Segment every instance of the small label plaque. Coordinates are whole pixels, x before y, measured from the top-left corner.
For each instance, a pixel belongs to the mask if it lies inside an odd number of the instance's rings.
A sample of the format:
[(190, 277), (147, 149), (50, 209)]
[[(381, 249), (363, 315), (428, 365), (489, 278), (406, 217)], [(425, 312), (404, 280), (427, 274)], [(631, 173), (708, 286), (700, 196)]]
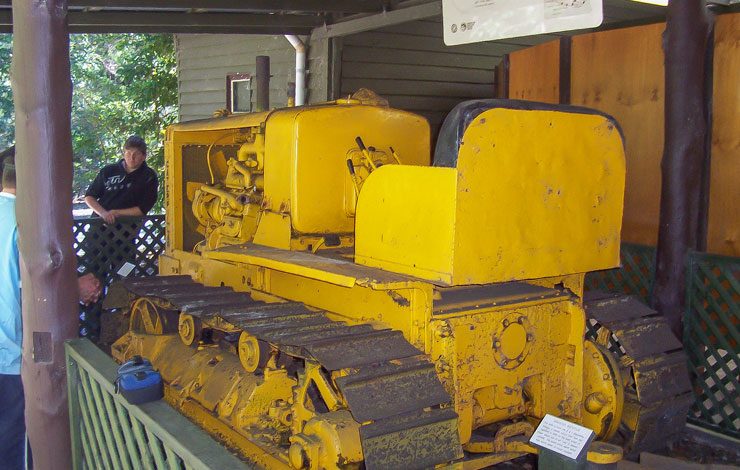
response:
[(547, 449), (574, 460), (578, 458), (581, 454), (585, 446), (589, 444), (595, 433), (590, 429), (548, 414), (543, 419), (531, 437), (530, 443), (539, 447)]
[(136, 266), (131, 263), (127, 262), (125, 262), (116, 273), (122, 277), (126, 277), (132, 272), (135, 267)]

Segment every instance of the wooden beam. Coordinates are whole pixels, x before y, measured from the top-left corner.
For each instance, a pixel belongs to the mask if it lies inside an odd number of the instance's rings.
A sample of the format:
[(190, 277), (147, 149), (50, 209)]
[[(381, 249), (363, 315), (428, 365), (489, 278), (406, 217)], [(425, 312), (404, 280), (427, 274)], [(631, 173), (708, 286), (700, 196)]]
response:
[[(315, 26), (323, 21), (321, 16), (300, 15), (227, 14), (223, 13), (214, 14), (190, 13), (158, 13), (90, 12), (69, 12), (69, 33), (200, 33), (223, 34), (257, 34), (280, 35), (287, 34), (308, 35)], [(11, 33), (13, 21), (11, 9), (0, 9), (0, 32)]]
[[(70, 26), (69, 30), (70, 34), (105, 33), (132, 33), (155, 34), (238, 34), (261, 35), (283, 35), (287, 34), (302, 35), (309, 35), (312, 28), (298, 27), (282, 27), (278, 26), (270, 27), (253, 27), (249, 26), (235, 27), (203, 26), (160, 26), (156, 25), (148, 26), (119, 26), (115, 25), (105, 26), (101, 25), (95, 26)], [(12, 32), (12, 28), (9, 26), (5, 32)], [(3, 26), (0, 26), (0, 32), (3, 32)]]
[(559, 41), (559, 80), (558, 84), (559, 94), (559, 104), (568, 105), (571, 103), (571, 66), (572, 38), (569, 36), (564, 36)]
[(660, 216), (656, 264), (656, 276), (652, 299), (653, 307), (666, 317), (673, 331), (678, 337), (682, 338), (682, 319), (685, 308), (687, 275), (686, 263), (689, 251), (697, 248), (702, 176), (706, 154), (707, 122), (705, 111), (709, 97), (705, 95), (705, 75), (706, 47), (711, 29), (712, 21), (707, 13), (705, 0), (669, 1), (665, 31), (663, 35), (663, 47), (665, 55), (665, 136), (664, 151), (661, 164), (661, 187)]
[(13, 0), (15, 25), (11, 76), (15, 110), (17, 185), (16, 213), (18, 226), (21, 266), (23, 318), (23, 350), (22, 373), (25, 395), (27, 431), (33, 451), (34, 468), (42, 469), (71, 469), (70, 428), (65, 371), (64, 341), (78, 336), (78, 293), (72, 225), (72, 178), (73, 168), (70, 123), (72, 88), (70, 76), (69, 43), (66, 22), (66, 0)]
[(380, 28), (426, 18), (438, 16), (442, 14), (442, 7), (441, 0), (436, 0), (429, 3), (418, 5), (400, 8), (391, 11), (387, 11), (374, 15), (362, 17), (317, 27), (313, 31), (311, 35), (311, 40), (316, 40), (349, 35)]
[[(210, 0), (206, 1), (200, 0), (148, 0), (144, 3), (140, 0), (73, 0), (68, 2), (69, 9), (88, 8), (113, 9), (136, 11), (137, 10), (204, 10), (211, 11), (216, 10), (262, 12), (309, 12), (318, 13), (322, 12), (352, 14), (361, 13), (368, 13), (381, 11), (384, 3), (382, 0), (241, 0)], [(11, 0), (0, 0), (0, 6), (11, 4)]]
[(509, 54), (505, 54), (502, 58), (501, 62), (497, 65), (494, 72), (495, 74), (495, 97), (501, 99), (510, 99), (510, 58)]
[(709, 230), (709, 216), (712, 146), (713, 117), (714, 71), (714, 28), (712, 24), (707, 42), (704, 63), (705, 68), (704, 73), (704, 114), (706, 122), (705, 147), (705, 153), (701, 175), (700, 202), (697, 227), (697, 240), (695, 249), (698, 251), (706, 251), (707, 249)]
[(323, 20), (322, 16), (306, 15), (285, 15), (281, 14), (271, 15), (266, 14), (230, 13), (200, 13), (124, 12), (101, 11), (99, 12), (70, 12), (68, 22), (70, 27), (79, 26), (208, 26), (231, 27), (309, 27), (322, 24)]

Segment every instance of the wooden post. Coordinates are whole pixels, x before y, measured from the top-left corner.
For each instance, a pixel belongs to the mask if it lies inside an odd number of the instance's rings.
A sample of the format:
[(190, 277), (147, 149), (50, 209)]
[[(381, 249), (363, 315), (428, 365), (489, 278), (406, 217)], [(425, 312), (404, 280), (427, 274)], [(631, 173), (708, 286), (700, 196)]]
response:
[(11, 74), (15, 105), (17, 188), (16, 213), (19, 230), (22, 288), (23, 328), (23, 351), (22, 372), (26, 401), (26, 423), (34, 458), (34, 468), (44, 470), (72, 468), (63, 341), (78, 335), (77, 303), (78, 293), (72, 226), (72, 152), (70, 122), (72, 90), (70, 74), (66, 0), (13, 0), (14, 44)]
[(559, 104), (566, 105), (571, 104), (571, 75), (572, 53), (572, 38), (569, 36), (564, 36), (559, 41)]
[(668, 5), (666, 28), (663, 37), (663, 47), (665, 55), (665, 143), (661, 166), (662, 178), (660, 217), (656, 266), (656, 277), (652, 301), (654, 307), (666, 317), (673, 331), (680, 339), (682, 335), (682, 317), (685, 307), (686, 279), (686, 263), (689, 250), (697, 248), (702, 178), (706, 149), (707, 122), (704, 110), (707, 97), (705, 93), (705, 52), (711, 24), (704, 0), (671, 0)]
[(270, 56), (256, 56), (256, 104), (257, 112), (260, 112), (269, 110), (269, 96), (270, 74)]
[(510, 59), (509, 54), (505, 54), (502, 58), (501, 62), (495, 67), (495, 97), (501, 99), (509, 99), (509, 94), (510, 78), (509, 74), (510, 70)]

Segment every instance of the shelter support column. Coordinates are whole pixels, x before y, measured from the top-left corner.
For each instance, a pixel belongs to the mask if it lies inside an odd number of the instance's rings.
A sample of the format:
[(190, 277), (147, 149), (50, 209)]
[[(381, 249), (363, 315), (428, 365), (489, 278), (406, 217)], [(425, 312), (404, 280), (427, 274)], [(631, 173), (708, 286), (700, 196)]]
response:
[(703, 169), (705, 160), (708, 156), (705, 141), (708, 129), (705, 107), (708, 98), (705, 86), (705, 53), (712, 23), (706, 8), (706, 0), (671, 0), (668, 7), (666, 27), (663, 37), (663, 47), (665, 55), (665, 143), (661, 166), (662, 180), (656, 273), (652, 302), (654, 307), (665, 316), (677, 336), (682, 338), (682, 316), (685, 308), (686, 278), (686, 263), (689, 250), (699, 247), (698, 233)]
[(23, 320), (23, 353), (22, 374), (26, 399), (26, 422), (34, 457), (34, 467), (41, 470), (72, 468), (63, 341), (77, 335), (77, 287), (72, 228), (72, 149), (70, 129), (71, 89), (66, 0), (12, 0), (14, 45), (11, 76), (15, 107), (16, 133), (17, 198), (16, 205), (21, 263)]

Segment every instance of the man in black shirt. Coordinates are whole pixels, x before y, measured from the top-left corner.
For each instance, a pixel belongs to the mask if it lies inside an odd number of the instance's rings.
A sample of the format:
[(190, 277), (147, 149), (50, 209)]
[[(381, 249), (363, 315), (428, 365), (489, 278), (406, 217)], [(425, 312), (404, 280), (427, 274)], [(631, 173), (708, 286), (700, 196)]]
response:
[(136, 242), (141, 226), (141, 220), (116, 220), (121, 217), (140, 217), (146, 215), (156, 202), (158, 185), (157, 174), (145, 163), (147, 147), (143, 139), (138, 136), (130, 136), (124, 144), (123, 158), (119, 162), (107, 165), (99, 173), (86, 192), (85, 202), (106, 224), (91, 223), (83, 247), (85, 265), (108, 284), (127, 261), (136, 265)]
[(137, 136), (131, 136), (125, 141), (122, 161), (108, 165), (102, 169), (88, 189), (85, 195), (85, 203), (108, 224), (112, 224), (120, 216), (143, 216), (153, 207), (157, 198), (158, 179), (156, 174), (145, 162), (147, 149), (146, 144), (142, 138)]

